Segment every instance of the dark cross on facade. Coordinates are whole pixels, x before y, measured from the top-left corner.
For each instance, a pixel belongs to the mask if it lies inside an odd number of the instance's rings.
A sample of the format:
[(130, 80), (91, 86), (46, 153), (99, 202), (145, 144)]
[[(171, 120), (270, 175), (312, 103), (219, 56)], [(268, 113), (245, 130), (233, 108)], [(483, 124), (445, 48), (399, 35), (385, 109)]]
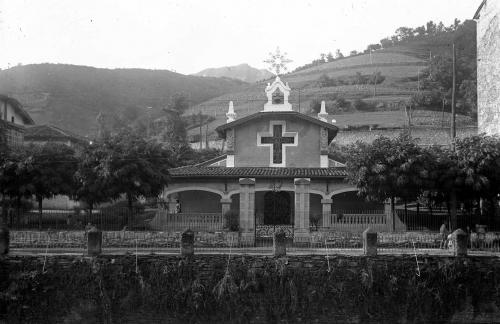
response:
[(282, 125), (273, 125), (273, 136), (269, 137), (261, 137), (261, 144), (273, 144), (272, 148), (273, 152), (273, 164), (281, 164), (283, 159), (282, 152), (283, 148), (283, 144), (294, 144), (295, 136), (283, 136)]

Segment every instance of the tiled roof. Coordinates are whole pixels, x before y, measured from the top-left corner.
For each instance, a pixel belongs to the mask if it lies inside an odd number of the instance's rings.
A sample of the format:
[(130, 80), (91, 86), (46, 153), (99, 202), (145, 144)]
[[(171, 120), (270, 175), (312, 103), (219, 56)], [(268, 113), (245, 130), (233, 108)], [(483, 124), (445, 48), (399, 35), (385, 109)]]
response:
[(33, 125), (35, 124), (33, 120), (29, 114), (25, 111), (21, 104), (17, 99), (1, 94), (0, 95), (0, 101), (3, 101), (9, 103), (13, 108), (16, 112), (16, 113), (20, 115), (23, 120), (24, 124), (29, 125)]
[(301, 177), (310, 178), (344, 178), (347, 174), (344, 168), (287, 168), (265, 167), (217, 167), (199, 166), (195, 165), (169, 169), (170, 173), (173, 178), (192, 177), (208, 177), (237, 178), (241, 177), (264, 178), (270, 177), (281, 178), (297, 178)]
[(37, 125), (26, 128), (25, 140), (35, 140), (52, 139), (56, 139), (71, 140), (77, 142), (85, 142), (86, 140), (82, 137), (69, 131), (50, 125)]

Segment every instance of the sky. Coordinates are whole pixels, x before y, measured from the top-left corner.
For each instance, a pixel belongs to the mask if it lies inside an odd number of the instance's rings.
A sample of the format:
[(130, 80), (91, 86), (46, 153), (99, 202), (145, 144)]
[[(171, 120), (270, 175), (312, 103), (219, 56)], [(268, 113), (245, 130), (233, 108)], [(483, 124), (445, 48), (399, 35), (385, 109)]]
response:
[(392, 34), (400, 26), (415, 27), (423, 25), (430, 20), (451, 25), (455, 18), (463, 20), (472, 18), (481, 0), (318, 0), (311, 1), (289, 0), (157, 0), (122, 0), (118, 1), (100, 0), (0, 0), (0, 68), (4, 69), (18, 64), (47, 63), (60, 63), (91, 66), (105, 68), (133, 68), (166, 69), (185, 74), (195, 73), (205, 68), (227, 66), (246, 63), (258, 68), (266, 68), (267, 64), (263, 62), (278, 46), (293, 62), (289, 64), (289, 70), (318, 58), (321, 53), (334, 52), (339, 48), (345, 55), (352, 50), (363, 50), (368, 45)]

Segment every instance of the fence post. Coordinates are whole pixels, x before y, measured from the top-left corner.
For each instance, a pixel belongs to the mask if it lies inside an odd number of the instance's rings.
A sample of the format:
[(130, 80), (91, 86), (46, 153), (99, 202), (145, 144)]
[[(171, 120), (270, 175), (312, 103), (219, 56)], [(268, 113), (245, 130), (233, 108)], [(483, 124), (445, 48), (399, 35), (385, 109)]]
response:
[(364, 255), (369, 256), (376, 256), (377, 254), (377, 232), (372, 231), (370, 227), (369, 226), (362, 234), (363, 245), (363, 249)]
[(92, 227), (88, 232), (87, 234), (88, 244), (88, 255), (94, 255), (92, 256), (100, 255), (102, 251), (102, 232), (97, 229), (96, 227)]
[(274, 257), (281, 257), (286, 256), (286, 235), (283, 230), (277, 231), (279, 232), (274, 233), (273, 240)]
[(467, 251), (468, 235), (461, 229), (456, 229), (452, 234), (452, 239), (455, 241), (453, 242), (454, 254), (456, 256), (467, 256)]
[(8, 254), (9, 250), (9, 246), (10, 236), (9, 230), (5, 224), (1, 225), (0, 226), (0, 255), (4, 255)]
[(194, 232), (189, 229), (188, 229), (182, 233), (181, 238), (181, 256), (190, 256), (194, 255)]

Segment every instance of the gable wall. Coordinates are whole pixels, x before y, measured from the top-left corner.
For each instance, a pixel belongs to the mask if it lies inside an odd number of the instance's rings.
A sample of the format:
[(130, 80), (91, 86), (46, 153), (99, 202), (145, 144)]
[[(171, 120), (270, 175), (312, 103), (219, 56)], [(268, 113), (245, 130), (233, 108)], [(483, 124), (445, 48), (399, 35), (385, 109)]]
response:
[(257, 133), (270, 132), (270, 120), (282, 120), (286, 121), (285, 132), (298, 132), (298, 146), (286, 147), (286, 167), (320, 167), (320, 159), (319, 126), (303, 120), (299, 120), (287, 117), (269, 120), (263, 119), (258, 119), (243, 125), (238, 126), (235, 130), (235, 148), (234, 150), (236, 167), (266, 167), (270, 166), (270, 147), (257, 146)]

